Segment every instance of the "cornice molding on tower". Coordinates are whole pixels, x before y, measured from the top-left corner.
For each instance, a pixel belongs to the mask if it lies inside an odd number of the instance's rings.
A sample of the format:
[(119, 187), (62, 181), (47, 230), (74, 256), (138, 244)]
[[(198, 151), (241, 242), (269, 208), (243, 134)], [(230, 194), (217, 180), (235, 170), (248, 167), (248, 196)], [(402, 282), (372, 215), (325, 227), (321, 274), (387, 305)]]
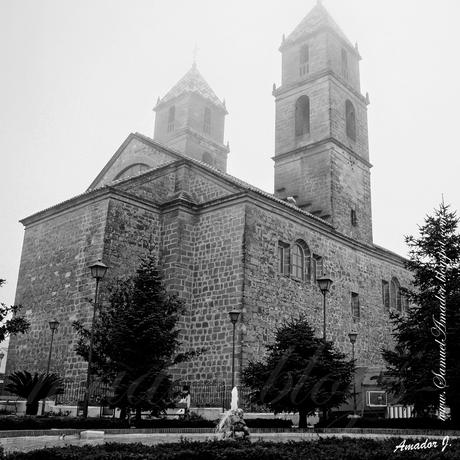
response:
[(231, 150), (224, 145), (219, 143), (214, 140), (187, 126), (174, 131), (172, 134), (171, 132), (168, 140), (177, 139), (183, 136), (189, 135), (201, 141), (204, 141), (220, 151), (220, 153), (223, 153), (227, 155)]
[(373, 165), (370, 163), (344, 144), (332, 137), (329, 137), (322, 140), (303, 146), (297, 148), (286, 152), (280, 153), (272, 157), (272, 160), (276, 162), (276, 161), (283, 160), (291, 156), (304, 152), (308, 152), (307, 154), (312, 156), (319, 153), (323, 152), (324, 150), (319, 152), (314, 150), (328, 143), (332, 143), (344, 150), (351, 155), (358, 161), (367, 167), (371, 169)]
[(308, 78), (303, 79), (289, 85), (283, 85), (277, 88), (272, 91), (272, 95), (277, 99), (275, 100), (281, 99), (284, 95), (288, 96), (287, 92), (288, 93), (295, 90), (300, 88), (305, 85), (313, 82), (316, 80), (329, 76), (333, 78), (350, 92), (351, 92), (355, 98), (367, 108), (368, 103), (367, 99), (360, 92), (353, 88), (350, 84), (334, 71), (330, 69), (326, 69), (321, 71), (310, 74)]
[(156, 112), (160, 109), (173, 105), (183, 98), (187, 96), (196, 96), (206, 102), (206, 104), (211, 105), (216, 109), (228, 116), (228, 111), (224, 105), (218, 105), (213, 101), (207, 98), (196, 92), (187, 90), (176, 96), (172, 97), (166, 101), (160, 100), (155, 106), (152, 110)]

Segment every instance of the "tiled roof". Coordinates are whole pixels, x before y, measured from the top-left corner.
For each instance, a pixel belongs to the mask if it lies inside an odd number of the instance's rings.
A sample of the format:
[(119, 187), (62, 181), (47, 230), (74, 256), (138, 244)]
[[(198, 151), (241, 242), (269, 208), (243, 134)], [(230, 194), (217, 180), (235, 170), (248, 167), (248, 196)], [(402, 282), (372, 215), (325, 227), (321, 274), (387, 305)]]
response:
[(287, 41), (296, 41), (304, 35), (311, 33), (322, 27), (328, 27), (332, 29), (344, 40), (351, 46), (353, 46), (346, 36), (322, 4), (319, 1), (315, 6), (298, 25), (291, 34), (287, 37)]
[(159, 102), (160, 105), (181, 95), (182, 94), (190, 92), (197, 94), (201, 96), (226, 111), (224, 104), (217, 96), (198, 70), (195, 63), (194, 63), (192, 67), (173, 87)]
[[(139, 133), (128, 135), (128, 139), (134, 137), (147, 143), (157, 148), (167, 149), (178, 157), (198, 165), (211, 172), (215, 175), (228, 181), (234, 185), (253, 192), (294, 211), (309, 218), (309, 219), (320, 223), (324, 226), (333, 229), (332, 225), (319, 217), (312, 214), (305, 210), (301, 209), (294, 205), (278, 198), (273, 195), (227, 173), (221, 171), (201, 161), (194, 159), (161, 144), (146, 136)], [(24, 225), (28, 225), (28, 221), (39, 218), (44, 215), (49, 211), (56, 210), (64, 206), (71, 206), (82, 199), (95, 197), (108, 191), (116, 189), (119, 184), (130, 181), (142, 176), (146, 176), (154, 171), (169, 166), (178, 160), (171, 160), (170, 162), (141, 171), (138, 174), (131, 177), (120, 179), (111, 183), (92, 189), (88, 189), (86, 192), (41, 211), (34, 214), (21, 220)], [(362, 247), (376, 251), (384, 256), (401, 261), (405, 260), (402, 256), (377, 245), (371, 244), (357, 243)], [(180, 194), (176, 197), (192, 201), (186, 194)], [(340, 235), (341, 237), (351, 241), (351, 238)]]
[[(166, 148), (186, 160), (192, 163), (197, 164), (210, 171), (215, 175), (227, 180), (233, 184), (246, 190), (254, 192), (276, 202), (294, 210), (300, 214), (307, 216), (310, 218), (327, 226), (332, 227), (330, 223), (317, 216), (316, 216), (305, 210), (301, 209), (294, 205), (278, 198), (272, 194), (264, 191), (238, 178), (220, 170), (204, 162), (187, 156), (169, 147), (163, 146)], [(145, 141), (152, 145), (159, 144), (158, 142), (146, 136), (139, 133), (135, 133), (136, 137)], [(161, 166), (142, 171), (135, 177), (138, 177), (149, 173), (166, 165), (161, 165)], [(132, 178), (122, 180), (127, 180)]]

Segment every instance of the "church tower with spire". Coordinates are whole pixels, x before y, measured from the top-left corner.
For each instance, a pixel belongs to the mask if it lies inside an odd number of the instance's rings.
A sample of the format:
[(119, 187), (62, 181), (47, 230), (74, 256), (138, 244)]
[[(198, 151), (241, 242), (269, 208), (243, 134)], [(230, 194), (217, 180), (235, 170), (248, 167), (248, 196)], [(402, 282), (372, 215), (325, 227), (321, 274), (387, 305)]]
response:
[(154, 111), (156, 112), (154, 134), (153, 139), (190, 157), (204, 162), (222, 171), (226, 172), (227, 163), (228, 147), (224, 145), (224, 126), (227, 113), (225, 102), (220, 100), (199, 72), (194, 61), (192, 67), (164, 97), (158, 100)]
[(287, 38), (283, 37), (280, 49), (282, 56), (282, 85), (272, 91), (276, 99), (275, 166), (275, 195), (282, 199), (293, 198), (299, 207), (329, 221), (337, 231), (365, 243), (372, 244), (372, 230), (369, 153), (368, 148), (367, 115), (368, 98), (360, 93), (359, 56), (357, 45), (353, 46), (319, 1), (310, 12)]

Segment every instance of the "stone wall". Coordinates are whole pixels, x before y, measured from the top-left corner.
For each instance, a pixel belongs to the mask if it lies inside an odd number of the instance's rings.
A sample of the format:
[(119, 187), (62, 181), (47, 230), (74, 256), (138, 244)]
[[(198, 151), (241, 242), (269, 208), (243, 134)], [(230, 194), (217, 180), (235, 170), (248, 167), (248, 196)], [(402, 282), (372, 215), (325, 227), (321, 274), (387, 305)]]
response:
[[(361, 97), (357, 97), (355, 93), (350, 91), (346, 86), (331, 77), (330, 84), (330, 104), (331, 132), (331, 136), (346, 146), (365, 160), (369, 162), (368, 132), (367, 115), (367, 107)], [(350, 100), (354, 106), (356, 117), (356, 140), (349, 138), (346, 132), (346, 117), (345, 108), (346, 100)]]
[[(244, 209), (243, 204), (224, 207), (215, 207), (204, 212), (197, 217), (192, 230), (192, 238), (187, 240), (191, 245), (193, 256), (188, 260), (192, 284), (191, 294), (183, 324), (184, 328), (181, 337), (185, 349), (206, 348), (206, 352), (196, 359), (177, 368), (175, 375), (185, 380), (200, 381), (231, 381), (231, 371), (232, 326), (229, 320), (228, 312), (234, 309), (241, 310), (243, 282), (243, 255)], [(183, 269), (182, 265), (175, 269)], [(172, 279), (178, 279), (173, 274)]]
[[(301, 281), (278, 273), (277, 245), (279, 240), (292, 245), (300, 238), (307, 243), (311, 252), (323, 257), (325, 270), (334, 282), (327, 298), (327, 335), (345, 354), (351, 351), (348, 334), (354, 327), (357, 331), (356, 354), (358, 366), (383, 365), (379, 347), (392, 344), (389, 316), (382, 302), (382, 280), (390, 281), (391, 277), (396, 276), (404, 287), (410, 282), (410, 275), (403, 267), (401, 258), (382, 251), (370, 250), (340, 238), (332, 237), (330, 233), (304, 220), (277, 213), (255, 206), (248, 206), (246, 228), (245, 303), (246, 353), (244, 363), (249, 359), (263, 356), (267, 344), (273, 341), (275, 328), (286, 320), (305, 313), (318, 334), (322, 337), (322, 296), (314, 280)], [(351, 313), (351, 292), (358, 293), (360, 302), (360, 320), (354, 320)]]
[[(311, 75), (325, 70), (328, 66), (327, 43), (326, 32), (322, 32), (308, 36), (294, 45), (289, 45), (282, 49), (282, 85), (287, 86), (292, 85), (307, 78)], [(300, 57), (300, 50), (304, 45), (308, 45), (309, 49), (309, 68), (305, 75), (300, 75), (299, 63)]]
[[(333, 208), (333, 224), (338, 231), (357, 240), (372, 244), (373, 239), (372, 224), (370, 174), (369, 168), (348, 152), (335, 146), (331, 151), (331, 200)], [(356, 225), (353, 225), (351, 219), (351, 210), (356, 211)]]
[[(304, 81), (302, 86), (297, 86), (285, 91), (280, 88), (281, 93), (277, 95), (276, 102), (275, 141), (275, 156), (319, 141), (331, 137), (330, 124), (329, 99), (329, 81), (327, 76), (323, 77)], [(308, 96), (310, 103), (310, 132), (302, 136), (295, 136), (295, 106), (297, 99), (304, 95)]]
[(87, 299), (92, 298), (94, 294), (95, 283), (90, 274), (88, 266), (102, 257), (108, 208), (108, 198), (79, 206), (27, 226), (25, 232), (16, 297), (16, 303), (24, 305), (26, 316), (32, 324), (28, 334), (12, 336), (10, 342), (6, 373), (10, 373), (15, 370), (46, 371), (51, 333), (48, 322), (52, 320), (58, 320), (60, 324), (55, 334), (51, 364), (51, 371), (57, 372), (66, 377), (76, 377), (86, 370), (87, 365), (77, 358), (74, 352), (75, 340), (72, 324), (74, 320), (84, 320), (91, 316), (92, 308)]
[[(233, 308), (242, 312), (237, 329), (237, 379), (248, 359), (262, 357), (267, 344), (273, 341), (275, 329), (284, 321), (305, 312), (319, 335), (322, 328), (322, 297), (313, 279), (302, 281), (278, 273), (278, 241), (291, 245), (301, 238), (307, 245), (312, 255), (323, 257), (325, 270), (334, 281), (328, 301), (327, 335), (345, 352), (349, 351), (348, 332), (355, 326), (359, 335), (356, 347), (358, 365), (381, 365), (380, 346), (391, 344), (391, 331), (387, 313), (382, 302), (381, 282), (396, 276), (403, 287), (409, 282), (409, 276), (402, 266), (402, 259), (396, 255), (358, 243), (340, 235), (328, 225), (267, 198), (250, 193), (236, 197), (231, 185), (216, 177), (212, 179), (197, 166), (189, 165), (164, 170), (163, 182), (186, 187), (188, 193), (208, 203), (201, 207), (176, 194), (168, 201), (172, 186), (158, 187), (160, 178), (153, 176), (151, 184), (133, 178), (132, 186), (118, 195), (116, 190), (83, 197), (65, 210), (58, 207), (27, 225), (16, 301), (25, 304), (33, 326), (29, 334), (12, 339), (7, 372), (17, 369), (40, 370), (45, 369), (50, 333), (47, 321), (55, 318), (61, 323), (56, 337), (51, 369), (64, 376), (84, 380), (87, 364), (74, 354), (76, 336), (70, 324), (78, 318), (89, 325), (93, 309), (88, 301), (94, 297), (94, 282), (87, 267), (100, 257), (111, 269), (101, 285), (101, 302), (107, 301), (107, 287), (113, 279), (134, 274), (143, 254), (153, 249), (163, 270), (167, 289), (184, 300), (186, 309), (179, 325), (183, 350), (207, 348), (202, 355), (173, 369), (174, 377), (197, 382), (231, 380), (232, 328), (228, 314)], [(360, 295), (360, 318), (356, 321), (351, 314), (351, 292)], [(161, 206), (146, 200), (162, 200)], [(167, 195), (161, 198), (161, 189)], [(127, 190), (133, 197), (125, 196)]]

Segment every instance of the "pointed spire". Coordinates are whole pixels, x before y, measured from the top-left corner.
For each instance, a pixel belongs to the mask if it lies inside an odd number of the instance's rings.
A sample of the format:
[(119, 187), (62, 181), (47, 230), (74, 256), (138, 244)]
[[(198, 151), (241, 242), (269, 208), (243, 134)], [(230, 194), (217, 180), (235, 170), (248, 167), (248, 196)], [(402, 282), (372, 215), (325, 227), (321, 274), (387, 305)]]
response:
[(306, 35), (307, 35), (323, 27), (327, 27), (335, 32), (340, 37), (351, 47), (354, 47), (323, 5), (321, 0), (318, 0), (316, 4), (310, 12), (304, 18), (285, 40), (288, 42), (294, 42)]
[(195, 61), (191, 68), (173, 87), (160, 101), (159, 104), (162, 104), (182, 95), (186, 93), (194, 93), (199, 95), (223, 110), (226, 111), (225, 106), (217, 96), (198, 70)]

